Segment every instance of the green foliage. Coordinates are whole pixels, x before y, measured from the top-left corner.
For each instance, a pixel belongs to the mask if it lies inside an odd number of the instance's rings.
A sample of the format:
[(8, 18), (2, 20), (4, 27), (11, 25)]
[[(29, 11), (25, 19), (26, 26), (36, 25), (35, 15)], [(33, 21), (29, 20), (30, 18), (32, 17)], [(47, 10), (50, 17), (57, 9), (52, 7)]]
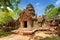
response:
[(60, 40), (60, 37), (58, 36), (54, 36), (43, 38), (42, 36), (42, 38), (38, 36), (33, 39), (34, 40)]
[(17, 15), (18, 15), (23, 11), (19, 9), (17, 10), (16, 11)]
[(9, 9), (6, 8), (9, 7), (14, 10), (16, 11), (18, 8), (18, 4), (22, 1), (20, 0), (0, 0), (0, 10), (3, 5), (4, 8), (3, 9), (4, 11)]
[(4, 12), (0, 10), (0, 25), (2, 25), (11, 21), (15, 19), (17, 19), (18, 16), (12, 11), (6, 12)]
[[(22, 1), (20, 0), (0, 0), (0, 27), (4, 24), (6, 24), (11, 21), (14, 20), (16, 20), (17, 19), (19, 14), (21, 11), (18, 7), (18, 4)], [(4, 31), (0, 31), (0, 36), (6, 36), (12, 33), (10, 32), (5, 32), (5, 29)], [(12, 10), (10, 10), (6, 7), (8, 7)], [(8, 28), (7, 30), (9, 30)], [(2, 7), (4, 8), (1, 8)]]
[(47, 13), (51, 11), (55, 6), (53, 4), (49, 4), (51, 5), (46, 6), (45, 11), (45, 13)]
[(41, 40), (60, 40), (60, 37), (53, 37), (49, 38), (51, 37), (47, 37)]
[(46, 15), (48, 18), (59, 17), (60, 17), (60, 7), (58, 7), (53, 9), (48, 13), (46, 13)]
[[(17, 19), (19, 14), (21, 11), (18, 7), (18, 4), (22, 1), (20, 0), (0, 0), (0, 26), (13, 20), (16, 20)], [(12, 10), (10, 10), (6, 7), (8, 7)], [(2, 7), (4, 8), (1, 8)]]
[(0, 31), (0, 37), (2, 37), (7, 36), (13, 34), (10, 32)]

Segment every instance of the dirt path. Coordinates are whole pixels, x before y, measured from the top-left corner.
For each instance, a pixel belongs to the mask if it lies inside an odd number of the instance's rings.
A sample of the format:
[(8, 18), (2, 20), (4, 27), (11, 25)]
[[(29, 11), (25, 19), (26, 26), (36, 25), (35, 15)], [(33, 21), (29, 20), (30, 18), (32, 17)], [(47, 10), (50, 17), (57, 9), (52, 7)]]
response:
[(0, 40), (29, 40), (29, 37), (28, 36), (24, 36), (13, 34), (12, 35), (2, 38), (0, 38)]

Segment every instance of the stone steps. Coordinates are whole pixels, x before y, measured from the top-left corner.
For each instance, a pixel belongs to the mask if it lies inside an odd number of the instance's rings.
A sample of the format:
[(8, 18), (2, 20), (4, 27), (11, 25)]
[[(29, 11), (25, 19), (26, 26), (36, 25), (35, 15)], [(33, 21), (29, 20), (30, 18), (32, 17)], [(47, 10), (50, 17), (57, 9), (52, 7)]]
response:
[(13, 32), (14, 34), (25, 35), (31, 35), (35, 34), (35, 32), (39, 31), (43, 32), (47, 34), (56, 34), (56, 31), (52, 30), (50, 29), (52, 28), (44, 28), (32, 29), (20, 28), (22, 29), (14, 30)]

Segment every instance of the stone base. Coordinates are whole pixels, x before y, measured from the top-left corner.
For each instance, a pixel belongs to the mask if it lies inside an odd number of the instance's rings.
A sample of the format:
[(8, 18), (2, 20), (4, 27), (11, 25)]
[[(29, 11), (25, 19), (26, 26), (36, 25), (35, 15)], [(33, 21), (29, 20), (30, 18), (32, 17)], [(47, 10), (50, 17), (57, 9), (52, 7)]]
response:
[(32, 28), (20, 28), (17, 30), (13, 30), (12, 33), (22, 35), (27, 34), (27, 35), (32, 33), (33, 28), (32, 30)]
[(50, 28), (46, 28), (48, 27), (44, 28), (40, 27), (41, 28), (36, 29), (38, 28), (33, 29), (35, 28), (19, 28), (18, 30), (14, 30), (13, 32), (14, 34), (25, 35), (33, 35), (37, 32), (40, 31), (45, 33), (46, 34), (56, 34), (56, 31), (55, 31)]

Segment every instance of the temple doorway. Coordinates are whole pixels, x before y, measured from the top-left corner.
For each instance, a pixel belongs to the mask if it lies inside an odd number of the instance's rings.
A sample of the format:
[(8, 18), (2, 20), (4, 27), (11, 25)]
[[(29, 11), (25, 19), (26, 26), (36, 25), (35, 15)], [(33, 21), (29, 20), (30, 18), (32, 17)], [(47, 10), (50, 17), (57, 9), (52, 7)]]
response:
[(24, 28), (27, 28), (27, 21), (24, 21)]

